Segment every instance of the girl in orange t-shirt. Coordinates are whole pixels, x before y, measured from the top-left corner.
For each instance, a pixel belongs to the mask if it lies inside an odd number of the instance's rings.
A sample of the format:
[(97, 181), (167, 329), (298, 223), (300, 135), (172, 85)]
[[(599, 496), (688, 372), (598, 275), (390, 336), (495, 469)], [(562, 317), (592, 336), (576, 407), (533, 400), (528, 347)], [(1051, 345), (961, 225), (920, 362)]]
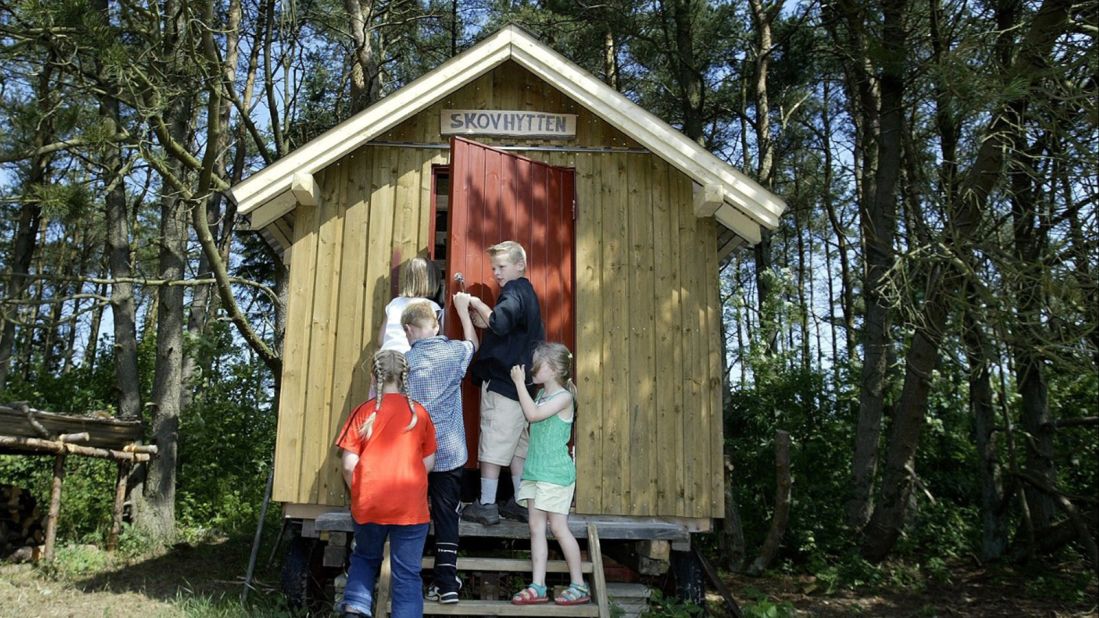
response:
[(336, 445), (341, 449), (343, 476), (351, 491), (351, 511), (354, 522), (355, 548), (352, 554), (342, 607), (343, 616), (372, 615), (373, 589), (380, 567), (386, 538), (390, 539), (392, 576), (392, 617), (421, 617), (423, 610), (420, 570), (429, 521), (427, 494), (427, 473), (433, 468), (436, 448), (434, 427), (426, 410), (406, 395), (408, 366), (403, 354), (393, 350), (382, 350), (373, 356), (372, 373), (375, 383), (381, 385), (381, 395), (355, 408), (342, 430)]

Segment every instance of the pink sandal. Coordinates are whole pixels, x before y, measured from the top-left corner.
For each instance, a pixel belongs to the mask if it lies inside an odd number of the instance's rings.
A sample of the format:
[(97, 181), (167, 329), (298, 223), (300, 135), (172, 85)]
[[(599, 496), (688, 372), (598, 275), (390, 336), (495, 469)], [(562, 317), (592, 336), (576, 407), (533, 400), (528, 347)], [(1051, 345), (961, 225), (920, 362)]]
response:
[(515, 605), (527, 605), (544, 604), (548, 602), (547, 590), (545, 585), (534, 583), (533, 582), (517, 593), (511, 598), (511, 603)]

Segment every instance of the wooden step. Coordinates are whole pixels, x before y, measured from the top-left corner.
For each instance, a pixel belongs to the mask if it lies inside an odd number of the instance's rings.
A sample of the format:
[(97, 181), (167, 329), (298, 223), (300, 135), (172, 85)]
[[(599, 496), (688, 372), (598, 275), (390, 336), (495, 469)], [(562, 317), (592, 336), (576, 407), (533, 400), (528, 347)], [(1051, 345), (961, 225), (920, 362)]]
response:
[(423, 615), (493, 616), (551, 616), (574, 617), (599, 617), (599, 607), (594, 603), (575, 606), (560, 606), (551, 602), (539, 605), (515, 605), (508, 601), (463, 600), (458, 603), (447, 605), (429, 602), (425, 602)]
[[(667, 519), (608, 516), (578, 515), (574, 513), (569, 515), (569, 529), (578, 540), (586, 535), (588, 524), (594, 523), (598, 526), (600, 538), (604, 540), (644, 540), (661, 539), (671, 541), (674, 549), (682, 549), (674, 545), (684, 545), (683, 549), (689, 547), (690, 531), (684, 523), (674, 518)], [(462, 520), (459, 525), (460, 538), (473, 537), (529, 539), (529, 526), (525, 523), (504, 519), (498, 525), (488, 526)], [(355, 532), (349, 510), (322, 513), (315, 520), (315, 530), (323, 532)], [(547, 537), (553, 539), (552, 531), (547, 530)]]
[[(469, 571), (491, 571), (525, 573), (531, 572), (533, 567), (531, 560), (520, 558), (516, 559), (502, 558), (470, 557), (458, 557), (457, 568), (458, 572)], [(547, 564), (546, 572), (551, 573), (569, 573), (568, 564), (563, 560), (550, 560)], [(434, 558), (429, 556), (423, 558), (422, 569), (430, 569), (434, 567)], [(592, 573), (593, 566), (591, 561), (582, 561), (580, 570), (584, 573)]]
[[(463, 600), (456, 604), (447, 605), (430, 602), (425, 603), (423, 615), (494, 616), (591, 616), (606, 618), (611, 616), (603, 567), (600, 539), (596, 524), (589, 522), (586, 527), (590, 560), (583, 562), (591, 575), (592, 602), (584, 605), (572, 606), (561, 606), (551, 603), (536, 605), (514, 605), (508, 600)], [(459, 558), (458, 570), (491, 570), (530, 571), (530, 561), (523, 559), (467, 558), (465, 565)], [(390, 616), (391, 577), (390, 546), (388, 541), (384, 547), (378, 582), (378, 592), (375, 600), (378, 608), (386, 608), (377, 612), (380, 618)], [(475, 568), (468, 565), (479, 560), (489, 565), (509, 568)]]

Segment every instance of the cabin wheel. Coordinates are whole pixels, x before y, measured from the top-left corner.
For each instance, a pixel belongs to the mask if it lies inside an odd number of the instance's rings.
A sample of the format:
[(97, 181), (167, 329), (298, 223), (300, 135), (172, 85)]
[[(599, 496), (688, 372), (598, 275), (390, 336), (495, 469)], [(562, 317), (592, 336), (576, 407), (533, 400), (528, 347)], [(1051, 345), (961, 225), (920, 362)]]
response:
[(333, 570), (323, 566), (324, 542), (318, 539), (306, 538), (296, 535), (290, 541), (281, 571), (281, 585), (288, 605), (292, 612), (310, 615), (326, 615), (332, 611), (334, 601)]
[(674, 576), (677, 597), (682, 600), (702, 606), (705, 598), (703, 570), (701, 563), (692, 551), (671, 551), (671, 570)]

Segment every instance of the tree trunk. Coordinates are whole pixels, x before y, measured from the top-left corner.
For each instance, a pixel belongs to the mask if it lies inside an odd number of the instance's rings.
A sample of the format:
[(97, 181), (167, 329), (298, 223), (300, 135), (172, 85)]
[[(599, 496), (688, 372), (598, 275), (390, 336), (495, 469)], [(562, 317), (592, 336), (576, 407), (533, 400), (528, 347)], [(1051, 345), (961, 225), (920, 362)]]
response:
[(748, 574), (759, 575), (771, 564), (777, 553), (788, 524), (791, 503), (792, 483), (790, 468), (790, 433), (780, 430), (775, 433), (775, 452), (776, 488), (774, 509), (770, 528), (758, 556), (752, 563), (748, 570)]
[(351, 38), (354, 43), (351, 70), (351, 105), (349, 113), (353, 115), (366, 108), (379, 98), (381, 90), (380, 73), (380, 50), (375, 49), (372, 37), (372, 25), (369, 18), (374, 15), (375, 7), (373, 0), (344, 0), (344, 5), (348, 14)]
[[(771, 136), (768, 83), (772, 44), (772, 25), (777, 5), (764, 5), (762, 0), (750, 0), (752, 20), (756, 35), (754, 82), (756, 144), (758, 155), (756, 177), (765, 188), (772, 188), (775, 167), (774, 144)], [(762, 350), (765, 358), (772, 358), (777, 354), (779, 326), (778, 305), (772, 271), (772, 231), (761, 228), (761, 240), (754, 248), (756, 280), (760, 317), (760, 336), (763, 342)]]
[[(147, 512), (143, 524), (156, 538), (169, 539), (174, 535), (176, 467), (178, 457), (179, 423), (182, 387), (184, 288), (180, 286), (162, 286), (158, 292), (156, 355), (153, 390), (154, 410), (152, 433), (158, 449), (158, 457), (150, 462), (145, 489)], [(160, 253), (159, 257), (158, 278), (169, 281), (182, 279), (186, 264), (187, 204), (167, 189), (161, 199)], [(181, 143), (186, 141), (190, 114), (184, 102), (172, 111), (172, 137)], [(182, 166), (170, 162), (176, 173), (182, 172)]]
[[(226, 42), (226, 51), (222, 69), (222, 81), (225, 89), (236, 89), (236, 67), (239, 60), (239, 44), (242, 13), (240, 0), (231, 0), (227, 14), (228, 22), (221, 28)], [(200, 339), (204, 336), (210, 316), (216, 313), (216, 289), (213, 284), (195, 286), (193, 290), (186, 331), (193, 338)], [(229, 147), (229, 132), (232, 101), (226, 96), (220, 102), (218, 112), (220, 116), (216, 134), (209, 133), (206, 140), (212, 140), (218, 155), (214, 162), (213, 175), (224, 178), (226, 174), (225, 154)], [(196, 351), (184, 356), (181, 377), (182, 383), (181, 410), (186, 412), (194, 398), (196, 369), (201, 374), (208, 371), (211, 359)], [(209, 224), (214, 226), (220, 220), (227, 240), (231, 240), (232, 220), (229, 212), (222, 213), (221, 208), (224, 201), (220, 192), (213, 192), (199, 207), (204, 208)], [(199, 257), (198, 276), (205, 278), (211, 270), (209, 258), (203, 253)]]
[[(41, 223), (42, 204), (34, 191), (45, 186), (49, 179), (49, 154), (32, 157), (26, 181), (21, 192), (22, 202), (17, 222), (10, 263), (10, 276), (5, 287), (5, 297), (16, 300), (22, 299), (31, 279), (27, 277), (36, 251)], [(37, 151), (53, 140), (53, 125), (51, 87), (53, 65), (51, 61), (43, 63), (35, 87), (37, 110), (41, 117), (38, 123), (33, 140), (33, 149)], [(0, 313), (0, 390), (4, 389), (11, 366), (16, 336), (16, 323), (7, 319)], [(12, 312), (18, 312), (18, 306), (14, 306)]]
[[(83, 358), (83, 366), (89, 369), (93, 368), (95, 363), (98, 350), (98, 340), (102, 322), (102, 318), (104, 311), (104, 307), (99, 300), (95, 300), (96, 305), (92, 310), (92, 315), (89, 327), (88, 336)], [(107, 283), (102, 283), (98, 286), (96, 294), (101, 297), (105, 297), (107, 293)]]
[(618, 72), (619, 74), (617, 48), (613, 31), (609, 29), (603, 33), (603, 58), (604, 80), (606, 84), (616, 91), (619, 91), (619, 85)]
[(857, 531), (865, 525), (873, 508), (872, 494), (878, 468), (878, 447), (888, 381), (890, 307), (885, 295), (886, 276), (894, 261), (893, 243), (896, 231), (896, 188), (900, 165), (900, 139), (903, 128), (904, 55), (906, 50), (905, 31), (902, 22), (906, 7), (904, 0), (883, 1), (882, 63), (880, 85), (870, 75), (871, 57), (865, 37), (862, 7), (849, 1), (839, 2), (840, 17), (846, 24), (847, 43), (856, 54), (845, 66), (848, 98), (857, 111), (858, 145), (861, 163), (860, 221), (865, 257), (864, 293), (866, 309), (860, 338), (863, 355), (860, 379), (860, 392), (853, 461), (852, 494), (846, 506), (848, 525)]
[(965, 345), (968, 367), (969, 397), (969, 407), (974, 420), (974, 432), (980, 472), (981, 488), (980, 510), (982, 526), (981, 549), (982, 559), (995, 560), (1001, 558), (1008, 544), (1008, 521), (1005, 507), (1001, 467), (999, 461), (996, 434), (996, 412), (994, 406), (991, 379), (991, 369), (995, 352), (989, 344), (979, 318), (975, 313), (978, 302), (974, 294), (969, 293), (970, 302), (964, 310), (962, 337)]
[[(115, 366), (115, 388), (118, 407), (117, 414), (121, 419), (138, 419), (141, 413), (140, 390), (137, 361), (136, 306), (132, 284), (127, 281), (132, 277), (130, 233), (131, 227), (125, 184), (122, 177), (123, 162), (121, 148), (114, 144), (105, 144), (101, 152), (101, 163), (107, 177), (112, 179), (105, 196), (108, 273), (114, 281), (110, 287), (113, 339), (113, 355)], [(118, 134), (120, 113), (118, 100), (106, 93), (99, 95), (99, 118), (106, 134)], [(110, 22), (108, 0), (94, 0), (92, 8), (104, 23)], [(90, 342), (93, 354), (97, 342)], [(102, 72), (103, 67), (97, 67), (97, 71)]]
[[(144, 488), (145, 507), (140, 511), (139, 524), (156, 539), (171, 540), (175, 533), (175, 501), (182, 380), (184, 317), (184, 288), (180, 286), (161, 286), (158, 292), (156, 320), (156, 360), (154, 373), (152, 434), (158, 449), (158, 457), (149, 463)], [(183, 279), (187, 262), (186, 249), (188, 234), (188, 207), (201, 208), (197, 202), (184, 202), (184, 194), (177, 185), (186, 182), (188, 175), (179, 159), (171, 157), (166, 161), (167, 178), (163, 172), (160, 202), (160, 250), (158, 260), (158, 278), (168, 281)], [(175, 63), (184, 62), (182, 48), (189, 43), (187, 15), (170, 1), (164, 13), (169, 16), (163, 35), (163, 45), (168, 64), (165, 70), (174, 71)], [(171, 101), (164, 113), (168, 139), (176, 145), (188, 145), (194, 100), (188, 96)], [(169, 145), (163, 142), (162, 147), (170, 151)]]

